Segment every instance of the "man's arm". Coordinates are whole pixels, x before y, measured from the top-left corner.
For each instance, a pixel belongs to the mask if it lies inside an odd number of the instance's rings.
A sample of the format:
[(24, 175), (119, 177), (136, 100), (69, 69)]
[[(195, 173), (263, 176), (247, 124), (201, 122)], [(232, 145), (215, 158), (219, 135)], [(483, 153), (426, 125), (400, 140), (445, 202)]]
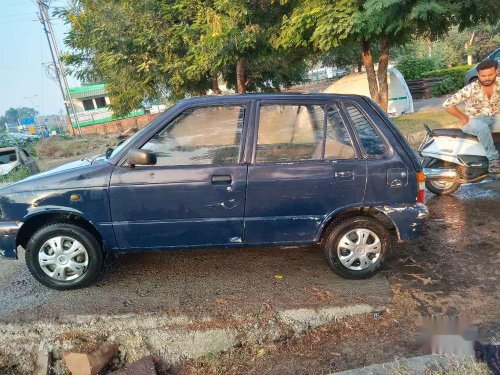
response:
[(459, 110), (456, 105), (451, 105), (447, 107), (445, 107), (446, 112), (447, 112), (456, 117), (460, 120), (462, 126), (468, 123), (469, 119), (469, 117)]
[(457, 104), (462, 103), (464, 100), (469, 98), (473, 84), (469, 84), (448, 98), (446, 100), (443, 104), (443, 106), (447, 112), (456, 117), (461, 121), (461, 125), (465, 125), (469, 121), (469, 117), (462, 112), (457, 108)]

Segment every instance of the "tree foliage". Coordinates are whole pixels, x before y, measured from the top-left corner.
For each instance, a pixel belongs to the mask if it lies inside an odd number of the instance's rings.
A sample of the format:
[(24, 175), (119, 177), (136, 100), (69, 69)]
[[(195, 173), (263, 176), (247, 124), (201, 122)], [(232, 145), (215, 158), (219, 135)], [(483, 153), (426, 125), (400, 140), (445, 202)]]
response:
[[(64, 42), (76, 52), (65, 56), (65, 60), (77, 77), (86, 81), (104, 81), (112, 102), (111, 106), (116, 114), (124, 114), (137, 107), (144, 98), (178, 99), (191, 95), (203, 95), (210, 89), (219, 93), (218, 80), (221, 76), (231, 87), (238, 88), (239, 92), (260, 90), (273, 91), (303, 81), (306, 67), (303, 54), (273, 47), (270, 42), (279, 31), (282, 17), (290, 10), (294, 3), (282, 5), (272, 0), (249, 1), (233, 0), (140, 0), (118, 0), (106, 2), (91, 0), (80, 0), (68, 8), (57, 11), (70, 23), (71, 30)], [(240, 67), (240, 87), (238, 87), (237, 65)]]
[(3, 116), (0, 116), (0, 123), (3, 129), (3, 124), (17, 124), (20, 119), (31, 117), (34, 117), (40, 113), (33, 108), (27, 107), (19, 107), (17, 108), (10, 108), (5, 112)]

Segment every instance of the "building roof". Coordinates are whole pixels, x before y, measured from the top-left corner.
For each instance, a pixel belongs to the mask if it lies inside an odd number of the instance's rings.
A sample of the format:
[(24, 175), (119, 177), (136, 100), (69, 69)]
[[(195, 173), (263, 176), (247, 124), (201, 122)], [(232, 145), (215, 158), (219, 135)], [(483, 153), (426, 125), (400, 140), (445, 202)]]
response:
[(80, 99), (90, 97), (101, 96), (106, 95), (105, 86), (105, 84), (96, 84), (94, 85), (87, 85), (79, 87), (74, 87), (69, 89), (72, 98), (76, 99)]

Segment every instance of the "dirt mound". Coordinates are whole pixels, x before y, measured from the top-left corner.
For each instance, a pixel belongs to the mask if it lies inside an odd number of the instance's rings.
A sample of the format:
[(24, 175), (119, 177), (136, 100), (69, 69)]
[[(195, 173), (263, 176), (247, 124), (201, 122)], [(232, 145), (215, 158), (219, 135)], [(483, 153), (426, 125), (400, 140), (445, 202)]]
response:
[(54, 136), (47, 138), (41, 139), (36, 146), (36, 154), (40, 159), (55, 158), (62, 158), (73, 157), (75, 156), (104, 153), (108, 147), (114, 147), (118, 141), (115, 137), (100, 135), (88, 135), (86, 136), (73, 138), (60, 136)]

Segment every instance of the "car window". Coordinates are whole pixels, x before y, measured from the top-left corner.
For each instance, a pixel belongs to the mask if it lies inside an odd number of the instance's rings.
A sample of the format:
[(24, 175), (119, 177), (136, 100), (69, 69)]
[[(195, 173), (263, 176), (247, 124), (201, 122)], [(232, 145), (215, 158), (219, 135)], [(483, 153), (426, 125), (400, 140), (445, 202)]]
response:
[(355, 130), (364, 149), (369, 157), (381, 157), (387, 154), (387, 148), (383, 140), (366, 116), (365, 116), (355, 104), (351, 102), (346, 102), (345, 106), (348, 115)]
[(219, 106), (194, 108), (187, 110), (166, 126), (150, 139), (142, 148), (155, 152), (157, 156), (157, 166), (200, 165), (213, 165), (232, 164), (238, 162), (239, 151), (245, 111), (245, 106)]
[(352, 159), (357, 157), (345, 124), (340, 115), (339, 109), (336, 104), (327, 105), (327, 122), (324, 159)]
[(280, 162), (321, 159), (321, 155), (323, 135), (324, 121), (325, 116), (323, 107), (318, 105), (263, 105), (260, 109), (258, 136), (256, 154), (256, 163), (269, 162)]
[(0, 164), (5, 164), (17, 161), (17, 158), (15, 150), (11, 150), (7, 151), (1, 151), (0, 154)]

